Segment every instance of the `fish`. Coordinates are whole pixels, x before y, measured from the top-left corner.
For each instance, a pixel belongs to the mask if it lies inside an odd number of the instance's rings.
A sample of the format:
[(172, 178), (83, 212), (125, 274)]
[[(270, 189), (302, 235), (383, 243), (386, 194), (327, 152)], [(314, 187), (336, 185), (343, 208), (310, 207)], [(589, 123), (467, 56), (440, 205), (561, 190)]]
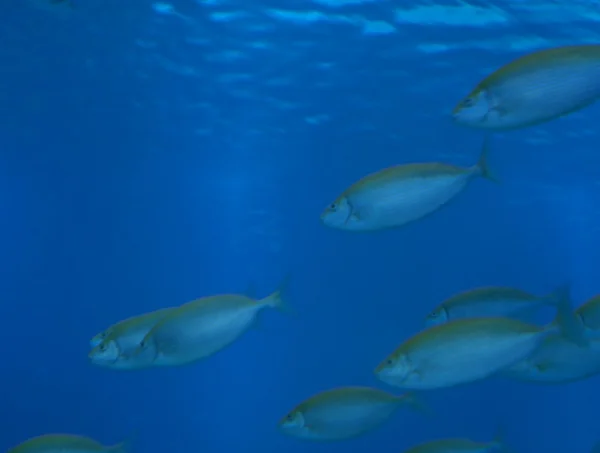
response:
[(542, 327), (526, 323), (520, 320), (502, 317), (464, 318), (427, 328), (405, 341), (375, 368), (375, 374), (382, 382), (405, 389), (420, 390), (446, 388), (485, 379), (529, 356), (538, 348), (547, 336), (559, 332), (567, 338), (577, 344), (585, 345), (581, 324), (576, 321), (569, 299), (564, 299), (558, 306), (558, 313), (554, 322)]
[(600, 45), (590, 44), (558, 47), (540, 50), (520, 57), (503, 66), (485, 78), (465, 97), (456, 105), (452, 113), (454, 122), (460, 125), (491, 131), (513, 130), (541, 124), (567, 115), (595, 103), (600, 97)]
[(95, 335), (90, 341), (91, 348), (99, 345), (107, 339), (118, 339), (119, 345), (122, 349), (136, 348), (151, 328), (161, 319), (174, 309), (174, 307), (170, 307), (157, 310), (128, 318), (110, 326), (105, 330)]
[(127, 453), (129, 446), (129, 442), (124, 442), (111, 446), (105, 446), (94, 440), (87, 437), (69, 434), (46, 434), (37, 437), (31, 438), (14, 447), (9, 449), (7, 453), (105, 453)]
[(405, 451), (405, 453), (489, 453), (504, 450), (504, 445), (501, 438), (497, 438), (489, 442), (476, 442), (467, 438), (448, 438), (444, 439), (439, 439), (425, 442), (414, 446)]
[(282, 287), (260, 301), (242, 294), (226, 294), (204, 297), (187, 303), (174, 310), (156, 324), (146, 335), (132, 355), (133, 360), (150, 360), (153, 366), (175, 366), (189, 364), (208, 357), (223, 349), (234, 342), (256, 323), (259, 312), (266, 307), (276, 308), (285, 311), (289, 310), (284, 295), (284, 287)]
[(478, 163), (473, 166), (465, 168), (437, 162), (431, 163), (417, 163), (395, 166), (368, 175), (352, 185), (347, 189), (321, 213), (320, 219), (324, 225), (331, 228), (349, 231), (374, 231), (400, 227), (420, 219), (438, 210), (462, 192), (473, 178), (480, 177), (496, 180), (487, 167), (487, 158), (489, 145), (486, 137)]
[(358, 437), (382, 425), (402, 406), (408, 406), (417, 410), (424, 410), (423, 406), (413, 393), (397, 396), (376, 388), (355, 386), (337, 388), (319, 393), (302, 402), (281, 419), (278, 424), (283, 433), (301, 439), (319, 441), (336, 441)]
[(493, 317), (498, 316), (515, 318), (523, 320), (544, 306), (556, 307), (569, 291), (568, 287), (561, 287), (549, 294), (541, 297), (516, 288), (491, 286), (477, 288), (459, 293), (447, 299), (440, 304), (426, 316), (425, 325), (430, 326), (445, 323), (454, 319), (481, 317)]
[(539, 384), (563, 384), (582, 380), (600, 374), (600, 339), (592, 339), (587, 347), (582, 347), (566, 339), (560, 335), (551, 335), (544, 340), (539, 348), (530, 356), (512, 365), (501, 372), (502, 376), (516, 380)]

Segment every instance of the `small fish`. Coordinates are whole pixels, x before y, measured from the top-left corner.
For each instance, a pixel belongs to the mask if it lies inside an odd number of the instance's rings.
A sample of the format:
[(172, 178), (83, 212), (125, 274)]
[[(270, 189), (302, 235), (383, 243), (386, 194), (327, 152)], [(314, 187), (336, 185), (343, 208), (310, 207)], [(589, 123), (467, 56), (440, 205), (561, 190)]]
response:
[(372, 430), (381, 425), (390, 418), (399, 407), (407, 405), (417, 409), (423, 408), (412, 393), (396, 396), (376, 388), (358, 387), (343, 387), (330, 390), (317, 394), (301, 403), (279, 421), (279, 427), (286, 434), (303, 439), (319, 441), (329, 441), (353, 438)]
[(372, 231), (399, 227), (422, 218), (438, 210), (462, 192), (473, 178), (480, 176), (494, 180), (487, 166), (488, 142), (486, 138), (479, 161), (476, 165), (466, 168), (440, 163), (419, 163), (394, 166), (366, 176), (351, 186), (323, 211), (320, 218), (323, 224), (332, 228), (351, 231)]
[(568, 298), (559, 304), (556, 321), (545, 327), (534, 326), (515, 319), (498, 317), (490, 318), (465, 318), (434, 326), (418, 333), (404, 342), (375, 369), (375, 373), (379, 379), (388, 384), (407, 389), (432, 389), (450, 387), (487, 378), (531, 355), (548, 335), (559, 332), (574, 342), (582, 342), (582, 326), (576, 322)]
[(582, 347), (570, 341), (559, 335), (551, 335), (545, 339), (537, 350), (530, 356), (503, 370), (501, 374), (505, 377), (522, 381), (540, 384), (561, 384), (583, 380), (600, 373), (600, 340), (596, 339), (590, 340), (588, 347)]
[(92, 439), (82, 436), (66, 434), (47, 434), (32, 438), (10, 449), (7, 453), (127, 453), (128, 447), (128, 442), (124, 442), (113, 446), (105, 446)]
[(120, 347), (124, 349), (136, 348), (148, 332), (156, 323), (167, 315), (174, 307), (170, 307), (131, 317), (121, 321), (109, 327), (104, 331), (97, 334), (90, 341), (91, 348), (99, 345), (107, 339), (119, 339)]
[(541, 124), (579, 110), (595, 102), (600, 96), (600, 45), (593, 44), (552, 48), (534, 52), (519, 58), (502, 67), (480, 82), (468, 96), (458, 103), (453, 112), (455, 123), (475, 128), (494, 130), (509, 130)]
[(228, 294), (204, 297), (185, 304), (170, 313), (160, 321), (149, 331), (133, 354), (132, 359), (141, 361), (150, 360), (154, 366), (175, 366), (191, 363), (210, 356), (231, 344), (255, 324), (259, 312), (266, 307), (277, 308), (286, 311), (287, 305), (283, 296), (283, 288), (281, 288), (263, 299), (257, 300), (241, 294)]
[(466, 438), (448, 438), (446, 439), (441, 439), (425, 442), (414, 446), (405, 451), (405, 453), (489, 453), (503, 450), (504, 446), (502, 441), (499, 437), (489, 442), (476, 442)]
[(481, 287), (456, 294), (438, 305), (426, 318), (426, 325), (431, 326), (462, 318), (491, 317), (508, 317), (524, 320), (544, 306), (551, 306), (556, 307), (564, 298), (568, 288), (559, 288), (550, 294), (539, 297), (516, 288), (504, 287)]

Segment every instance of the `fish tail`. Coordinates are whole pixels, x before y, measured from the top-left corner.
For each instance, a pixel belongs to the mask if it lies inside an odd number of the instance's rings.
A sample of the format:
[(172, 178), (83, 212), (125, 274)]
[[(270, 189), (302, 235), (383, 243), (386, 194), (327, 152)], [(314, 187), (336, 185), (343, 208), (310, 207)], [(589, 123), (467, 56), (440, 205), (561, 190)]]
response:
[(562, 295), (561, 299), (557, 303), (557, 313), (553, 323), (548, 326), (547, 330), (554, 330), (558, 327), (562, 335), (568, 340), (580, 346), (584, 347), (589, 344), (585, 334), (585, 330), (582, 322), (579, 316), (574, 312), (571, 301), (570, 291), (566, 291)]
[(290, 275), (288, 274), (279, 285), (278, 289), (268, 296), (262, 300), (260, 302), (266, 305), (277, 309), (284, 312), (293, 312), (288, 302), (288, 290), (290, 278)]
[(137, 431), (136, 433), (131, 434), (128, 438), (121, 442), (117, 444), (110, 447), (109, 450), (112, 453), (131, 453), (133, 444), (136, 436), (137, 436)]
[(569, 283), (566, 283), (558, 287), (548, 294), (542, 297), (541, 301), (546, 305), (555, 306), (553, 307), (558, 307), (561, 301), (570, 299), (571, 288)]
[(481, 153), (478, 161), (475, 167), (480, 175), (484, 178), (497, 183), (501, 182), (493, 175), (493, 174), (490, 170), (488, 164), (488, 157), (490, 146), (490, 135), (488, 134), (485, 138), (482, 147)]
[(433, 413), (431, 409), (416, 392), (408, 392), (398, 397), (399, 401), (403, 404), (407, 405), (413, 410), (429, 416), (431, 416)]

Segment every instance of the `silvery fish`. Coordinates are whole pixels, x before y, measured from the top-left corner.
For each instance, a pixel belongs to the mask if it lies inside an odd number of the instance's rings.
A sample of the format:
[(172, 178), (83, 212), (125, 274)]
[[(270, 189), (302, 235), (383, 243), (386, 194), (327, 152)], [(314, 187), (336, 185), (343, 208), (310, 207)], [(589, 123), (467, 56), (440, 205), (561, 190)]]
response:
[(453, 112), (455, 123), (476, 128), (492, 130), (506, 130), (526, 127), (546, 122), (579, 110), (593, 103), (600, 98), (600, 45), (592, 44), (561, 47), (537, 51), (519, 58), (502, 67), (480, 82), (468, 96), (458, 103)]
[(516, 363), (501, 372), (503, 376), (510, 378), (533, 383), (561, 384), (585, 379), (600, 373), (600, 339), (591, 339), (587, 347), (581, 347), (559, 335), (551, 335), (544, 340), (539, 348), (530, 356)]
[(568, 288), (561, 287), (550, 294), (543, 296), (537, 296), (516, 288), (504, 287), (490, 287), (477, 288), (459, 293), (447, 299), (437, 306), (426, 318), (426, 325), (431, 326), (462, 318), (487, 317), (493, 317), (497, 316), (521, 319), (528, 318), (538, 310), (544, 306), (556, 307), (564, 298)]
[(397, 396), (378, 389), (367, 387), (341, 387), (317, 394), (301, 403), (280, 420), (279, 427), (285, 434), (304, 439), (321, 441), (330, 440), (340, 440), (356, 437), (374, 429), (389, 419), (399, 407), (407, 405), (420, 409), (420, 405), (412, 394)]
[(438, 210), (462, 192), (473, 178), (480, 176), (493, 179), (487, 167), (488, 139), (486, 139), (479, 161), (476, 165), (466, 168), (440, 163), (420, 163), (401, 165), (388, 168), (366, 176), (348, 188), (320, 214), (323, 225), (333, 228), (352, 231), (372, 231), (399, 227), (422, 218)]
[(559, 305), (556, 321), (544, 327), (528, 324), (519, 320), (499, 317), (489, 318), (470, 318), (460, 319), (431, 327), (415, 335), (403, 343), (374, 370), (379, 379), (388, 384), (407, 389), (432, 389), (449, 387), (487, 378), (531, 355), (541, 344), (547, 336), (559, 332), (578, 344), (584, 343), (581, 324), (573, 314), (568, 300), (563, 300)]
[(9, 449), (7, 453), (127, 453), (128, 443), (124, 442), (113, 446), (105, 446), (92, 439), (82, 436), (67, 434), (47, 434), (36, 437), (27, 440), (13, 448)]
[(90, 343), (95, 345), (88, 354), (91, 364), (115, 370), (134, 370), (146, 368), (152, 366), (152, 361), (149, 357), (139, 356), (133, 357), (134, 353), (138, 348), (140, 343), (153, 326), (175, 309), (171, 307), (158, 310), (129, 318), (111, 326), (106, 330), (93, 337)]
[(128, 318), (108, 327), (107, 329), (95, 335), (90, 341), (90, 345), (93, 347), (97, 346), (109, 337), (112, 339), (118, 338), (123, 348), (137, 347), (140, 342), (151, 328), (168, 313), (174, 308), (165, 308)]
[(189, 302), (174, 310), (157, 323), (147, 334), (133, 353), (130, 359), (144, 363), (148, 360), (155, 366), (174, 366), (188, 364), (210, 356), (234, 342), (255, 324), (259, 312), (268, 307), (286, 310), (287, 306), (282, 293), (283, 289), (279, 289), (268, 296), (259, 300), (240, 294), (227, 294), (205, 297)]

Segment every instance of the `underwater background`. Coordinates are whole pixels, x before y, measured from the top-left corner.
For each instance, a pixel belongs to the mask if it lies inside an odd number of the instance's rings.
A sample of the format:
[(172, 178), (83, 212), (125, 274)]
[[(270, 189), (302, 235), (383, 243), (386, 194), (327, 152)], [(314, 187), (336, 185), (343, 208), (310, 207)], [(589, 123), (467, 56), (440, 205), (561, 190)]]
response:
[[(519, 55), (549, 46), (598, 42), (600, 14), (597, 2), (452, 2), (400, 2), (347, 0), (184, 1), (162, 4), (147, 1), (75, 0), (73, 7), (42, 0), (6, 1), (0, 21), (0, 208), (3, 212), (0, 271), (2, 338), (0, 448), (6, 450), (25, 439), (47, 432), (79, 432), (109, 445), (134, 435), (133, 451), (264, 452), (398, 452), (433, 437), (462, 436), (488, 441), (501, 425), (514, 452), (588, 452), (598, 438), (599, 377), (563, 385), (527, 384), (500, 378), (426, 393), (431, 416), (402, 410), (376, 432), (342, 443), (306, 443), (279, 433), (276, 422), (299, 401), (319, 391), (341, 385), (368, 385), (392, 390), (376, 380), (372, 370), (399, 340), (421, 330), (425, 315), (443, 299), (459, 291), (480, 285), (508, 285), (543, 295), (568, 282), (576, 306), (598, 292), (600, 169), (597, 135), (598, 105), (553, 122), (493, 136), (489, 164), (500, 184), (478, 179), (446, 209), (402, 229), (356, 235), (323, 227), (318, 214), (345, 187), (365, 174), (394, 164), (435, 160), (466, 166), (477, 162), (485, 133), (453, 125), (449, 115), (456, 102), (486, 74)], [(268, 311), (245, 338), (210, 359), (184, 367), (118, 372), (91, 365), (87, 358), (89, 337), (119, 319), (213, 293), (255, 291), (261, 298), (269, 294), (289, 273), (292, 314)]]

